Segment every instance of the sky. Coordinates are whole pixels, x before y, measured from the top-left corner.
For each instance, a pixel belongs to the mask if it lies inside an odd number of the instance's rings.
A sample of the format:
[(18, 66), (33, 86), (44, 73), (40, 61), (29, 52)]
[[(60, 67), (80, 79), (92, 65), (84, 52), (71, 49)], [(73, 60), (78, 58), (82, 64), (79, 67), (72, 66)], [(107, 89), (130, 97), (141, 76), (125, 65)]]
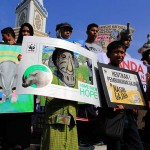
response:
[[(114, 24), (126, 25), (128, 21), (133, 29), (134, 27), (133, 39), (130, 47), (127, 51), (133, 58), (137, 59), (141, 59), (141, 54), (139, 54), (137, 50), (141, 47), (147, 42), (147, 36), (150, 32), (150, 0), (75, 0), (43, 0), (44, 6), (48, 12), (48, 16), (46, 24), (46, 33), (50, 32), (51, 34), (50, 36), (55, 38), (55, 30), (56, 24), (63, 22), (69, 22), (73, 27), (72, 39), (79, 40), (85, 40), (87, 36), (86, 31), (87, 25), (91, 23), (95, 23), (99, 25)], [(15, 10), (17, 6), (22, 0), (1, 0), (0, 7), (0, 30), (4, 28), (9, 26), (13, 28), (15, 27), (15, 21), (16, 17)], [(1, 34), (0, 39), (1, 41)]]

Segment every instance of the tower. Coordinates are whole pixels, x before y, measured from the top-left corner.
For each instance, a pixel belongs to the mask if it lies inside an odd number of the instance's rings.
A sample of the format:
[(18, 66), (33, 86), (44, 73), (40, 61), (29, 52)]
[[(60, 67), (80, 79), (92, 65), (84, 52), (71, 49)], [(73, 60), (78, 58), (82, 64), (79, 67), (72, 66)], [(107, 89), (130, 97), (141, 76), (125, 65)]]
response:
[(48, 13), (44, 7), (43, 2), (43, 0), (22, 0), (18, 5), (16, 8), (16, 19), (14, 31), (15, 31), (16, 35), (17, 36), (21, 25), (26, 22), (30, 23), (33, 26), (34, 30), (34, 35), (39, 36), (49, 36), (47, 35), (49, 34), (45, 33), (46, 27), (46, 20), (48, 16)]

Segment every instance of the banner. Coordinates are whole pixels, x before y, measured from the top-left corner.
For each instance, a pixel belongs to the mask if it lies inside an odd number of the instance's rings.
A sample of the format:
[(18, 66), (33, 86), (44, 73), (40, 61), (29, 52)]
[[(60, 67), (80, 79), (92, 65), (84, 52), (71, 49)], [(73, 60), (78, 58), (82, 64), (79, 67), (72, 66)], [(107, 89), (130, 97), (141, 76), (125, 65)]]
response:
[[(94, 70), (94, 66), (96, 66), (97, 62), (97, 56), (93, 53), (82, 47), (77, 44), (72, 43), (64, 40), (52, 38), (38, 37), (25, 37), (23, 42), (22, 49), (22, 56), (23, 58), (19, 66), (18, 78), (17, 87), (17, 94), (33, 94), (54, 97), (62, 99), (70, 100), (88, 103), (93, 104), (100, 106), (97, 87), (96, 83), (95, 74), (93, 70), (93, 83), (89, 79), (89, 69)], [(90, 69), (87, 62), (91, 62)]]
[(17, 95), (15, 91), (17, 79), (18, 63), (18, 56), (21, 52), (21, 46), (17, 45), (10, 45), (0, 44), (0, 88), (1, 86), (0, 95), (0, 113), (19, 113), (32, 112), (34, 111), (33, 96), (34, 95)]

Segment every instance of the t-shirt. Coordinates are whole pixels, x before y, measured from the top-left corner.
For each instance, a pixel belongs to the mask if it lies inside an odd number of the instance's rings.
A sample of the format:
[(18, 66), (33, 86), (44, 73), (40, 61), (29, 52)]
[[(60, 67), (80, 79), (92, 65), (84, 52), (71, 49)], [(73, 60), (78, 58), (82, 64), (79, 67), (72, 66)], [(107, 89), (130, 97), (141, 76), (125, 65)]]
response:
[(85, 43), (86, 46), (88, 50), (97, 54), (97, 53), (102, 52), (103, 52), (102, 48), (100, 48), (102, 47), (95, 43)]
[[(85, 43), (85, 46), (88, 50), (97, 54), (104, 51), (102, 50), (104, 49), (100, 48), (102, 47), (95, 43)], [(91, 69), (92, 65), (91, 67), (92, 63), (89, 59), (88, 64), (89, 72), (89, 76), (92, 77), (92, 71)]]

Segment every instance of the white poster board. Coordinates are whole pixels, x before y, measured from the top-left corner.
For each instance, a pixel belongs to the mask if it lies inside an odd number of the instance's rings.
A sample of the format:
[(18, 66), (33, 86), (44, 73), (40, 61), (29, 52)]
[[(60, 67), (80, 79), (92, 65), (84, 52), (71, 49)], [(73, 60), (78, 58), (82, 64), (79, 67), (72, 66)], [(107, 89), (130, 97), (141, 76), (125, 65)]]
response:
[[(96, 82), (95, 74), (93, 70), (93, 84), (90, 83), (89, 79), (89, 75), (87, 63), (87, 60), (90, 60), (92, 63), (92, 71), (97, 64), (97, 56), (93, 53), (78, 45), (64, 40), (52, 38), (42, 37), (31, 37), (25, 37), (23, 41), (22, 50), (22, 59), (20, 63), (18, 75), (18, 81), (16, 90), (17, 94), (31, 94), (48, 96), (63, 99), (76, 101), (83, 102), (100, 106), (97, 87)], [(57, 53), (58, 59), (54, 59)]]

